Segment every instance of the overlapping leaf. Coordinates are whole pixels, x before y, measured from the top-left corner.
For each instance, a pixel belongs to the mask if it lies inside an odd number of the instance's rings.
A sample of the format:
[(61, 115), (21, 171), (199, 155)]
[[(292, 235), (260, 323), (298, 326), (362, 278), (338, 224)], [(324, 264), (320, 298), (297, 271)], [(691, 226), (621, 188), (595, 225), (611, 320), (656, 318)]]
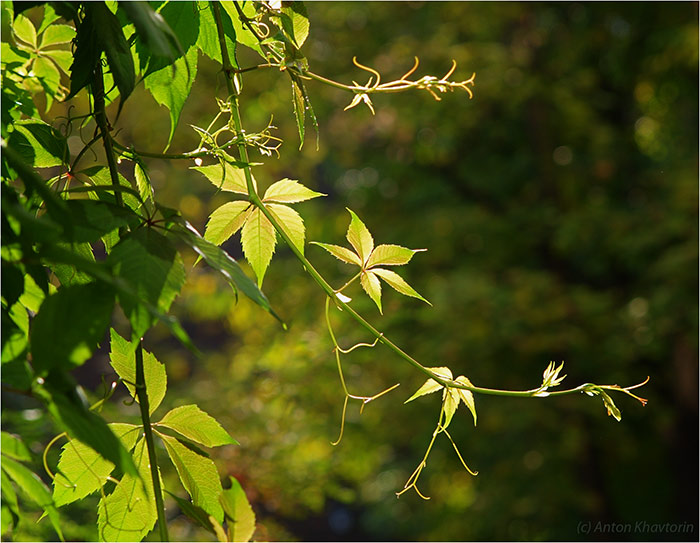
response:
[[(473, 415), (475, 426), (477, 421), (476, 409), (472, 392), (466, 389), (452, 388), (448, 389), (430, 377), (409, 399), (403, 403), (408, 403), (419, 397), (441, 390), (443, 390), (443, 407), (445, 418), (442, 424), (445, 429), (449, 425), (460, 403), (462, 401)], [(450, 369), (446, 367), (433, 367), (427, 369), (447, 380), (453, 380), (453, 374)], [(469, 379), (464, 376), (459, 376), (454, 380), (462, 385), (473, 386)]]

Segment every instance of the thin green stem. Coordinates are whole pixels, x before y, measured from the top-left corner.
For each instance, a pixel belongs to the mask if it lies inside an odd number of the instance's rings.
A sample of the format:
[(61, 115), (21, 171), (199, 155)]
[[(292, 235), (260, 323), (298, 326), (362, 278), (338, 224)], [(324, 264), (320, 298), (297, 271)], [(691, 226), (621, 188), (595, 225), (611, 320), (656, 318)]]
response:
[(149, 459), (149, 464), (155, 497), (159, 531), (161, 541), (165, 542), (169, 541), (163, 498), (158, 469), (158, 464), (150, 418), (149, 407), (149, 400), (146, 386), (144, 370), (142, 341), (140, 339), (136, 351), (136, 384), (135, 388), (141, 412), (141, 416)]

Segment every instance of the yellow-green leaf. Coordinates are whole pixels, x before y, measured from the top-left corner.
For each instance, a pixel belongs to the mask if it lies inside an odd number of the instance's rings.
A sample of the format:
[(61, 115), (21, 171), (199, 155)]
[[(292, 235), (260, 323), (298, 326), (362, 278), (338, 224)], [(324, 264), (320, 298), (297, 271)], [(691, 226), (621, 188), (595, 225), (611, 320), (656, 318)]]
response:
[(224, 191), (233, 192), (248, 195), (245, 175), (244, 170), (240, 168), (236, 168), (232, 165), (228, 163), (224, 163), (225, 167), (220, 164), (205, 166), (196, 166), (190, 168), (203, 174), (214, 185)]
[(449, 425), (458, 407), (460, 399), (456, 389), (445, 389), (444, 393), (443, 406), (445, 417), (443, 424), (443, 428), (447, 428)]
[[(421, 396), (429, 394), (439, 390), (444, 387), (432, 378), (428, 378), (425, 382), (409, 399), (403, 403), (407, 403)], [(452, 373), (450, 369), (446, 367), (433, 367), (429, 368), (425, 368), (446, 379), (452, 379)]]
[(290, 203), (300, 202), (326, 195), (312, 190), (306, 187), (297, 181), (285, 178), (272, 184), (265, 193), (263, 200), (267, 202)]
[(408, 263), (416, 252), (426, 251), (423, 249), (413, 250), (401, 246), (388, 244), (383, 244), (377, 246), (372, 252), (367, 262), (367, 267), (370, 268), (373, 266), (386, 265), (403, 265)]
[(362, 266), (362, 263), (359, 256), (348, 249), (344, 247), (336, 245), (317, 242), (310, 242), (310, 243), (321, 247), (340, 260), (347, 263)]
[(432, 305), (416, 291), (404, 280), (399, 275), (392, 271), (379, 268), (372, 268), (371, 272), (376, 274), (389, 284), (393, 288), (402, 294), (419, 299), (430, 305)]
[(234, 477), (230, 477), (231, 485), (229, 489), (224, 490), (220, 497), (220, 501), (224, 509), (225, 514), (228, 520), (229, 541), (241, 542), (245, 542), (249, 541), (255, 530), (255, 515), (245, 493), (239, 483)]
[(368, 229), (355, 213), (352, 210), (348, 209), (351, 215), (351, 221), (346, 236), (348, 240), (359, 256), (363, 264), (366, 263), (374, 247), (374, 241)]
[(373, 271), (363, 271), (360, 278), (362, 287), (369, 296), (375, 303), (379, 309), (380, 313), (382, 313), (381, 300), (381, 285), (378, 279), (374, 274)]
[[(476, 427), (477, 421), (477, 416), (474, 399), (473, 393), (471, 391), (463, 389), (456, 389), (460, 399), (461, 399), (473, 415), (474, 423)], [(459, 383), (464, 384), (469, 386), (473, 386), (469, 379), (464, 376), (460, 376), (455, 380)]]
[(220, 245), (226, 241), (241, 228), (251, 213), (253, 209), (249, 203), (244, 201), (235, 201), (226, 203), (212, 212), (207, 223), (204, 235), (204, 239), (216, 245)]
[(242, 229), (242, 235), (241, 240), (244, 253), (256, 275), (259, 287), (261, 287), (265, 273), (274, 252), (276, 241), (276, 233), (273, 226), (260, 210), (256, 208), (252, 212), (246, 221)]
[(215, 419), (195, 405), (186, 405), (170, 410), (157, 424), (157, 426), (163, 426), (171, 429), (179, 433), (190, 440), (207, 447), (212, 447), (230, 444), (237, 444), (237, 441), (231, 437)]
[(302, 254), (304, 253), (305, 233), (305, 228), (303, 220), (299, 214), (295, 210), (288, 206), (279, 204), (270, 203), (265, 205), (268, 209), (277, 219), (286, 233)]

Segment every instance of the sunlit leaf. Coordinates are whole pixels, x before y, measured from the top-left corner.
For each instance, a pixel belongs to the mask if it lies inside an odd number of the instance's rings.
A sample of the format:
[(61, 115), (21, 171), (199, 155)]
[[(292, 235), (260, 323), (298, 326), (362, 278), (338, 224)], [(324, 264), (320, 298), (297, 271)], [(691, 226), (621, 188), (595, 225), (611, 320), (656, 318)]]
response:
[(138, 468), (139, 476), (125, 475), (115, 487), (112, 493), (99, 501), (98, 508), (98, 536), (101, 541), (140, 541), (155, 525), (157, 514), (154, 498), (154, 492), (149, 459), (145, 439), (141, 439), (137, 444), (134, 450), (134, 459)]
[[(459, 397), (464, 403), (472, 414), (473, 416), (475, 427), (477, 423), (477, 416), (474, 399), (473, 393), (471, 391), (463, 389), (456, 389)], [(471, 386), (473, 386), (469, 379), (464, 376), (460, 376), (455, 379), (459, 383)]]
[(68, 25), (58, 24), (53, 24), (48, 26), (41, 36), (41, 48), (54, 45), (69, 43), (75, 38), (76, 32), (74, 28)]
[(203, 411), (196, 405), (186, 405), (170, 410), (157, 424), (157, 426), (162, 426), (172, 429), (187, 438), (206, 447), (212, 447), (230, 444), (238, 444), (238, 442), (229, 435), (214, 418)]
[(227, 202), (212, 212), (207, 223), (204, 235), (204, 239), (216, 245), (220, 245), (226, 241), (241, 228), (253, 209), (249, 203), (245, 201)]
[[(403, 403), (407, 403), (421, 396), (433, 393), (444, 387), (432, 378), (428, 378), (424, 383), (409, 399)], [(452, 379), (452, 373), (450, 369), (446, 367), (434, 367), (430, 368), (426, 368), (433, 372), (448, 379)]]
[(306, 187), (297, 181), (285, 178), (272, 184), (266, 191), (264, 196), (263, 201), (267, 202), (290, 203), (300, 202), (326, 195), (312, 190)]
[(374, 247), (374, 241), (368, 229), (355, 213), (352, 210), (348, 209), (351, 215), (351, 221), (346, 236), (352, 246), (360, 257), (363, 263), (366, 263)]
[[(54, 481), (53, 498), (57, 507), (79, 500), (100, 489), (114, 470), (115, 465), (94, 450), (77, 439), (73, 439), (63, 445)], [(141, 427), (133, 424), (117, 423), (110, 423), (108, 426), (128, 451), (134, 447), (138, 438), (141, 434)]]
[(302, 254), (304, 253), (305, 235), (305, 229), (303, 220), (297, 212), (289, 206), (271, 203), (265, 205), (268, 209), (277, 219), (281, 224), (282, 228)]
[(460, 398), (455, 389), (445, 389), (444, 393), (443, 406), (445, 418), (443, 424), (443, 428), (447, 428), (451, 422), (453, 416), (457, 409), (459, 405)]
[[(136, 366), (135, 347), (128, 341), (120, 336), (115, 330), (111, 328), (110, 333), (111, 344), (110, 357), (110, 363), (125, 385), (134, 399), (139, 402), (135, 389), (136, 377)], [(165, 395), (167, 388), (167, 377), (164, 365), (151, 353), (143, 350), (143, 368), (150, 415), (157, 409)]]
[(19, 437), (4, 431), (0, 433), (1, 438), (0, 447), (2, 454), (19, 461), (31, 461), (32, 458), (26, 446)]
[(402, 278), (396, 273), (392, 271), (380, 268), (372, 268), (371, 272), (382, 278), (389, 285), (400, 293), (412, 297), (417, 298), (431, 305), (429, 302), (418, 293)]
[(413, 250), (398, 245), (382, 244), (374, 248), (367, 262), (367, 268), (380, 265), (403, 265), (408, 263), (416, 252), (426, 251), (423, 249)]
[(241, 237), (243, 250), (246, 258), (255, 272), (259, 286), (261, 286), (267, 268), (274, 252), (276, 241), (276, 233), (273, 226), (260, 210), (255, 208), (244, 224)]
[(340, 260), (347, 263), (362, 266), (362, 263), (358, 255), (346, 248), (338, 245), (315, 242), (310, 242), (310, 243), (321, 247)]
[(363, 271), (360, 278), (362, 287), (368, 295), (375, 303), (379, 309), (380, 313), (382, 313), (381, 300), (381, 285), (376, 275), (371, 271)]
[(223, 491), (216, 466), (210, 458), (201, 455), (180, 443), (177, 439), (165, 435), (159, 434), (164, 443), (169, 456), (175, 466), (181, 482), (191, 497), (194, 505), (201, 508), (216, 519), (219, 523), (223, 522), (224, 513), (218, 497)]
[(214, 185), (221, 190), (231, 192), (248, 195), (245, 174), (243, 168), (236, 168), (225, 161), (223, 169), (221, 164), (191, 167), (191, 169), (198, 171), (204, 175)]
[(255, 530), (256, 519), (254, 513), (245, 493), (240, 484), (234, 477), (230, 477), (231, 487), (223, 491), (220, 500), (227, 518), (228, 523), (229, 541), (240, 542), (246, 542), (250, 540)]
[(22, 14), (18, 14), (15, 18), (12, 24), (12, 28), (17, 38), (30, 45), (35, 49), (37, 46), (37, 37), (36, 28), (29, 18)]

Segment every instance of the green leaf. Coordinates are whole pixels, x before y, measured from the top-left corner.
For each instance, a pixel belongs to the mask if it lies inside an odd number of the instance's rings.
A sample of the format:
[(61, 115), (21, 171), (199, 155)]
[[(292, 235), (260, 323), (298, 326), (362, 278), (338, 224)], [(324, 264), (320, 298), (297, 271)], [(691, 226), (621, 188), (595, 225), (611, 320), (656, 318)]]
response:
[(355, 213), (352, 210), (348, 209), (351, 215), (351, 221), (346, 236), (348, 240), (359, 256), (364, 265), (367, 261), (374, 248), (374, 241), (368, 229)]
[(120, 92), (122, 104), (128, 98), (135, 86), (135, 70), (130, 48), (125, 38), (119, 21), (115, 15), (108, 9), (104, 3), (89, 3), (85, 5), (86, 12), (91, 13), (94, 18), (94, 24), (97, 31), (97, 38), (103, 51), (105, 52), (112, 76)]
[(8, 139), (8, 145), (14, 148), (25, 162), (37, 168), (45, 168), (64, 165), (68, 159), (68, 148), (65, 138), (61, 137), (50, 125), (37, 120), (24, 120), (14, 123), (14, 130)]
[(621, 413), (610, 396), (603, 390), (598, 391), (602, 399), (608, 415), (616, 419), (616, 421), (620, 422), (622, 418)]
[(412, 297), (417, 298), (431, 305), (429, 302), (418, 293), (404, 280), (397, 274), (392, 271), (380, 268), (372, 268), (370, 272), (379, 276), (389, 285), (400, 293)]
[(29, 18), (22, 14), (18, 14), (15, 18), (12, 27), (16, 37), (28, 44), (32, 46), (33, 50), (37, 48), (37, 37), (36, 28)]
[(196, 506), (188, 500), (183, 499), (172, 493), (166, 490), (165, 490), (176, 502), (182, 513), (202, 527), (212, 533), (216, 533), (209, 514), (201, 508)]
[[(76, 175), (86, 175), (92, 183), (97, 187), (99, 186), (112, 187), (113, 185), (109, 169), (101, 166), (95, 166), (79, 171)], [(123, 201), (129, 208), (135, 211), (141, 207), (141, 203), (136, 196), (126, 191), (123, 194)], [(90, 194), (90, 198), (98, 198), (102, 201), (109, 201), (111, 204), (116, 202), (113, 195), (105, 192), (96, 195)], [(118, 174), (119, 185), (125, 189), (133, 190), (130, 182), (120, 174)]]
[(415, 253), (425, 251), (425, 249), (412, 250), (398, 245), (382, 244), (374, 248), (367, 262), (367, 268), (380, 265), (405, 265), (410, 261)]
[[(205, 55), (221, 64), (222, 62), (221, 52), (216, 23), (212, 11), (211, 3), (202, 3), (198, 5), (200, 21), (199, 32), (196, 45)], [(230, 61), (234, 64), (234, 68), (237, 68), (236, 55), (236, 32), (226, 11), (221, 13), (227, 51)]]
[(31, 461), (32, 458), (26, 446), (19, 437), (4, 431), (0, 433), (1, 438), (0, 447), (2, 454), (19, 461)]
[(219, 496), (223, 491), (215, 463), (209, 458), (199, 454), (182, 444), (177, 439), (158, 433), (163, 441), (169, 456), (176, 468), (181, 482), (191, 497), (194, 505), (201, 508), (216, 519), (219, 523), (223, 522), (224, 513), (221, 505), (218, 500)]
[(310, 242), (310, 243), (321, 247), (340, 260), (347, 263), (362, 266), (361, 260), (359, 256), (348, 249), (344, 247), (336, 245), (317, 242)]
[(301, 85), (292, 77), (292, 88), (293, 108), (297, 125), (300, 141), (299, 149), (301, 149), (303, 145), (305, 136), (305, 122), (306, 112), (304, 96)]
[(140, 541), (146, 534), (152, 530), (157, 519), (157, 513), (154, 500), (155, 498), (148, 454), (145, 444), (145, 439), (141, 439), (136, 446), (134, 452), (134, 459), (138, 468), (138, 477), (126, 474), (115, 487), (113, 492), (105, 498), (101, 499), (98, 505), (98, 535), (101, 541)]
[(238, 444), (238, 442), (229, 435), (214, 418), (203, 411), (196, 405), (185, 405), (171, 410), (158, 422), (156, 426), (163, 426), (172, 429), (187, 438), (206, 447), (212, 447), (230, 444)]
[(140, 197), (144, 201), (153, 198), (153, 190), (148, 176), (146, 171), (140, 163), (134, 163), (134, 176)]
[(256, 521), (254, 513), (245, 493), (240, 484), (235, 478), (230, 476), (231, 488), (224, 490), (220, 498), (221, 503), (228, 521), (229, 541), (242, 542), (246, 542), (250, 540), (255, 530), (255, 525)]
[[(409, 402), (421, 396), (429, 394), (439, 390), (444, 387), (432, 378), (428, 378), (425, 382), (409, 399), (404, 402), (404, 404)], [(446, 379), (452, 379), (452, 373), (450, 369), (446, 367), (431, 367), (429, 368), (425, 368)]]
[(136, 474), (136, 469), (132, 457), (107, 424), (100, 416), (89, 410), (80, 400), (75, 390), (69, 390), (66, 384), (60, 382), (66, 380), (65, 375), (55, 373), (48, 377), (44, 386), (35, 390), (47, 404), (47, 409), (58, 425), (72, 437), (78, 439), (96, 451), (103, 457), (116, 465), (124, 473)]
[[(77, 439), (73, 439), (63, 445), (54, 482), (53, 499), (57, 507), (79, 500), (101, 488), (107, 481), (115, 467), (114, 463), (106, 459), (94, 450)], [(133, 448), (142, 431), (142, 427), (137, 425), (120, 423), (109, 423), (109, 427), (128, 452)]]
[(92, 9), (86, 9), (84, 19), (77, 25), (76, 44), (75, 51), (70, 69), (71, 81), (70, 92), (66, 100), (68, 100), (75, 96), (81, 89), (90, 84), (92, 79), (94, 70), (101, 57), (101, 47), (98, 36), (98, 30), (95, 23)]
[[(235, 168), (230, 164), (224, 161), (224, 167), (220, 164), (205, 166), (198, 166), (190, 168), (203, 174), (213, 184), (221, 190), (231, 192), (248, 195), (245, 174), (243, 168)], [(254, 179), (254, 186), (256, 185)]]
[[(236, 41), (258, 52), (262, 58), (267, 60), (258, 40), (254, 34), (243, 23), (240, 18), (233, 1), (228, 0), (219, 2), (230, 17), (235, 33)], [(245, 2), (241, 8), (245, 16), (251, 19), (255, 19), (256, 11), (255, 6), (253, 2)]]
[(169, 110), (171, 124), (167, 143), (169, 147), (180, 117), (181, 112), (196, 77), (198, 53), (196, 47), (190, 47), (185, 56), (175, 61), (174, 65), (165, 67), (147, 76), (144, 81), (145, 86), (150, 92), (158, 104), (163, 105)]
[(54, 504), (49, 490), (37, 475), (23, 465), (8, 457), (2, 458), (2, 469), (22, 490), (28, 498), (42, 508), (48, 516), (52, 525), (62, 541), (64, 541), (63, 535), (60, 526), (60, 520), (58, 512)]
[(245, 295), (282, 322), (280, 318), (271, 307), (268, 299), (255, 283), (247, 277), (237, 262), (222, 249), (201, 237), (194, 227), (185, 221), (184, 227), (171, 229), (171, 233), (177, 236), (190, 246), (213, 268), (222, 274), (236, 290), (240, 289)]
[(443, 393), (443, 407), (445, 418), (442, 427), (446, 429), (449, 425), (459, 405), (460, 398), (455, 389), (445, 389)]
[(360, 278), (362, 287), (369, 296), (375, 303), (379, 309), (380, 313), (382, 313), (381, 300), (381, 285), (376, 275), (371, 271), (363, 271)]
[(67, 201), (66, 205), (73, 222), (73, 227), (68, 238), (75, 242), (94, 242), (106, 234), (125, 226), (135, 227), (141, 222), (141, 218), (128, 208), (123, 207), (107, 202), (84, 199)]
[(268, 202), (289, 203), (300, 202), (326, 195), (312, 190), (306, 187), (297, 181), (285, 178), (272, 184), (266, 191), (262, 201)]
[[(456, 389), (460, 399), (461, 399), (473, 415), (474, 423), (476, 427), (477, 424), (477, 416), (474, 399), (473, 393), (471, 391), (462, 389)], [(455, 380), (459, 383), (471, 386), (473, 386), (469, 379), (464, 376), (460, 376)]]
[(66, 44), (71, 42), (76, 36), (76, 32), (74, 28), (68, 25), (60, 24), (52, 24), (46, 28), (41, 37), (41, 48), (61, 44)]
[[(162, 15), (155, 12), (147, 2), (122, 2), (118, 4), (133, 24), (139, 37), (147, 47), (151, 54), (172, 61), (184, 54), (177, 37)], [(192, 7), (184, 3), (179, 6), (185, 9)], [(190, 21), (192, 18), (192, 11), (190, 11)]]
[[(3, 507), (2, 514), (2, 530), (0, 533), (4, 534), (11, 526), (16, 526), (20, 515), (17, 497), (14, 487), (9, 477), (4, 470), (0, 470), (0, 493), (2, 497), (2, 503)], [(7, 511), (3, 509), (7, 504)]]
[(268, 209), (277, 219), (286, 233), (302, 254), (304, 254), (305, 234), (305, 229), (303, 221), (301, 217), (295, 210), (288, 206), (279, 204), (265, 204)]
[(204, 235), (204, 239), (216, 245), (221, 245), (226, 241), (241, 228), (253, 209), (249, 203), (245, 201), (227, 202), (212, 212), (207, 223)]
[(310, 26), (306, 9), (303, 2), (300, 1), (284, 2), (282, 9), (282, 14), (287, 17), (282, 17), (283, 27), (286, 33), (294, 42), (298, 48), (302, 47), (308, 36)]
[(45, 299), (32, 323), (30, 339), (33, 365), (38, 374), (44, 375), (53, 368), (68, 370), (80, 365), (90, 358), (102, 339), (111, 319), (114, 302), (114, 291), (101, 282), (63, 287), (54, 294)]
[(246, 258), (255, 272), (258, 282), (258, 286), (261, 287), (265, 273), (274, 252), (276, 241), (276, 233), (273, 226), (260, 210), (256, 208), (252, 212), (250, 216), (246, 221), (242, 229), (242, 234), (241, 238), (243, 250)]
[[(138, 402), (134, 384), (136, 380), (136, 369), (135, 348), (132, 343), (121, 337), (115, 330), (111, 328), (110, 333), (111, 341), (110, 362), (115, 371), (122, 379), (132, 397)], [(144, 376), (149, 403), (149, 415), (157, 409), (165, 395), (167, 388), (167, 377), (165, 367), (152, 353), (144, 350), (143, 355)]]
[(124, 237), (121, 242), (114, 247), (108, 258), (108, 262), (112, 265), (115, 274), (127, 282), (132, 288), (135, 295), (125, 292), (119, 292), (120, 304), (133, 325), (132, 337), (141, 337), (155, 320), (142, 302), (147, 302), (163, 313), (167, 313), (174, 299), (178, 294), (185, 280), (185, 271), (181, 256), (166, 237), (151, 228), (140, 228)]

